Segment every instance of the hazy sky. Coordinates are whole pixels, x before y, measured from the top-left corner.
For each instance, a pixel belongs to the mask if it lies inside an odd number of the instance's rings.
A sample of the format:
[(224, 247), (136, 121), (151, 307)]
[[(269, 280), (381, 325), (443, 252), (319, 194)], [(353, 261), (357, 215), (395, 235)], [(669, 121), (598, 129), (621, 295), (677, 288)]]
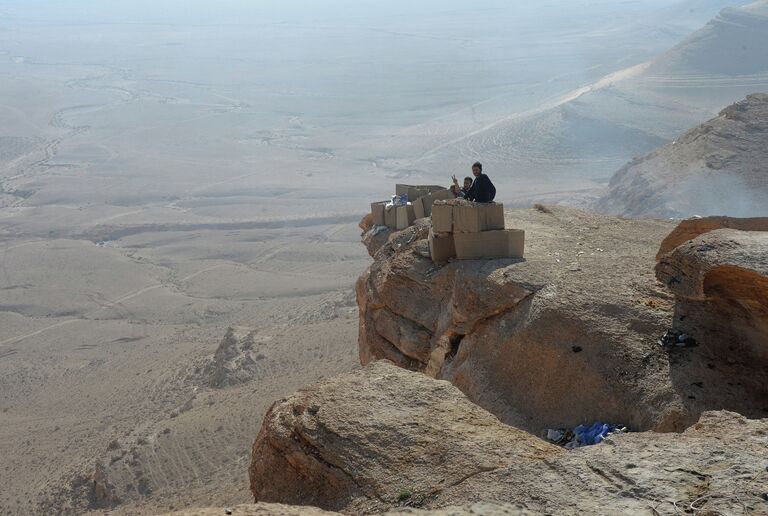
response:
[[(215, 0), (136, 0), (129, 2), (120, 1), (74, 0), (63, 2), (51, 0), (5, 0), (0, 3), (0, 11), (46, 21), (70, 22), (74, 21), (147, 23), (152, 22), (194, 23), (248, 23), (263, 19), (290, 21), (325, 21), (361, 18), (365, 19), (410, 16), (420, 18), (460, 12), (466, 15), (469, 21), (483, 17), (490, 9), (496, 13), (515, 13), (530, 16), (538, 11), (543, 19), (554, 12), (571, 17), (574, 23), (596, 16), (614, 16), (621, 13), (630, 16), (652, 12), (662, 7), (689, 4), (693, 7), (705, 8), (712, 4), (724, 3), (705, 0), (694, 2), (675, 0), (605, 0), (595, 1), (573, 0), (552, 0), (543, 2), (498, 0), (480, 0), (469, 4), (463, 0), (391, 0), (384, 2), (377, 0)], [(482, 26), (468, 27), (472, 31), (482, 31)], [(489, 16), (486, 21), (492, 22), (495, 17)]]

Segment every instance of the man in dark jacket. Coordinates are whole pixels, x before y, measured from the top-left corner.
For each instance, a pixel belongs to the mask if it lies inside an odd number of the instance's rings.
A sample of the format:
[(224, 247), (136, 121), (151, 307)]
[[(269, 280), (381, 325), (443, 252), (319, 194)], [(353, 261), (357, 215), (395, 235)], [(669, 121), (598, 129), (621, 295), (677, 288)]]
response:
[(495, 187), (488, 176), (482, 173), (482, 164), (479, 162), (475, 162), (472, 167), (472, 171), (475, 178), (470, 189), (466, 194), (466, 198), (471, 201), (482, 203), (488, 203), (493, 202), (496, 194), (496, 190)]

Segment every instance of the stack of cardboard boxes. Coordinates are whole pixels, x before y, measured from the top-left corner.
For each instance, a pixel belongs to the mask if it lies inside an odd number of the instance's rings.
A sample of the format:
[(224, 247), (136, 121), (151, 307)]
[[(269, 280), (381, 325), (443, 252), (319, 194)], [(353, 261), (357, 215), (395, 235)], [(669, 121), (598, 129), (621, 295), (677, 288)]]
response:
[(450, 191), (441, 186), (431, 185), (410, 185), (396, 184), (396, 193), (397, 197), (408, 194), (408, 205), (393, 206), (390, 201), (381, 201), (370, 204), (374, 224), (402, 230), (412, 225), (414, 220), (430, 216), (434, 201), (454, 198)]
[(503, 204), (493, 203), (485, 204), (464, 202), (454, 203), (439, 202), (433, 205), (431, 213), (432, 225), (429, 236), (429, 248), (434, 263), (443, 263), (452, 258), (465, 259), (523, 258), (525, 231), (516, 229), (505, 229)]

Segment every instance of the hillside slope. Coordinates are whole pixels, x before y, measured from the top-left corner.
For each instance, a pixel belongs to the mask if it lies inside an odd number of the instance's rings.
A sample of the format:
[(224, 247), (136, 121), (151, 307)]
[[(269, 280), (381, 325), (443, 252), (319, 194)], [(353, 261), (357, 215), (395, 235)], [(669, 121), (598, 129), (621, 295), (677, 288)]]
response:
[(703, 28), (697, 31), (654, 61), (646, 73), (649, 76), (658, 76), (671, 73), (678, 74), (688, 73), (692, 78), (704, 75), (739, 76), (745, 77), (768, 73), (768, 57), (764, 44), (768, 27), (768, 2), (762, 0), (740, 8), (725, 8)]
[(641, 158), (637, 158), (618, 171), (611, 180), (608, 190), (596, 203), (597, 209), (604, 212), (631, 217), (685, 217), (695, 215), (757, 216), (765, 213), (768, 202), (768, 94), (756, 94), (726, 108), (715, 118), (689, 131), (673, 142)]

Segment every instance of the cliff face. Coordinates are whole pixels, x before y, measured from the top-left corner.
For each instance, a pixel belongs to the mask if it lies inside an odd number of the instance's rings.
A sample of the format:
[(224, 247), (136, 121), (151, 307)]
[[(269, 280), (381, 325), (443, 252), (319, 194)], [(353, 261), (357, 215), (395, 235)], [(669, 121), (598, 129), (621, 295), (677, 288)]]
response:
[[(664, 222), (623, 220), (562, 208), (507, 211), (507, 226), (526, 229), (529, 238), (525, 260), (461, 261), (435, 267), (425, 251), (428, 219), (402, 231), (380, 232), (364, 223), (364, 240), (375, 260), (356, 285), (360, 307), (360, 356), (366, 367), (304, 389), (272, 406), (253, 445), (250, 481), (256, 505), (239, 508), (238, 514), (291, 514), (281, 503), (313, 506), (342, 513), (395, 513), (399, 507), (422, 508), (425, 514), (677, 514), (682, 509), (699, 514), (762, 514), (766, 510), (765, 455), (768, 441), (768, 373), (768, 232), (762, 231), (764, 221), (717, 218), (684, 221), (676, 227)], [(566, 451), (517, 428), (539, 432), (547, 426), (568, 426), (596, 420), (628, 423), (631, 429), (677, 430), (681, 433), (630, 432), (611, 435), (601, 444)], [(758, 419), (751, 420), (734, 412), (708, 410), (726, 407)], [(476, 402), (514, 426), (507, 426)]]
[(688, 335), (695, 335), (702, 354), (711, 357), (711, 366), (716, 369), (726, 363), (736, 374), (721, 387), (750, 398), (768, 400), (768, 254), (768, 232), (752, 232), (729, 229), (717, 229), (687, 241), (661, 257), (656, 269), (658, 277), (674, 292), (676, 301), (674, 326), (678, 331)]
[[(355, 514), (384, 512), (402, 506), (436, 509), (491, 500), (507, 506), (475, 506), (439, 511), (434, 514), (675, 514), (675, 508), (693, 505), (704, 514), (746, 514), (764, 509), (765, 450), (768, 445), (768, 420), (751, 421), (730, 412), (705, 413), (697, 424), (682, 434), (637, 433), (611, 435), (604, 444), (567, 451), (500, 423), (490, 414), (472, 404), (455, 387), (397, 367), (386, 361), (377, 361), (359, 371), (343, 375), (306, 389), (273, 405), (254, 444), (250, 474), (253, 493), (258, 502), (301, 503)], [(292, 514), (278, 509), (272, 514)]]
[(543, 428), (574, 425), (595, 420), (624, 423), (637, 430), (681, 430), (694, 422), (704, 410), (727, 408), (751, 416), (765, 415), (764, 398), (744, 395), (727, 384), (746, 371), (736, 361), (722, 362), (707, 348), (671, 348), (659, 345), (659, 339), (675, 325), (676, 298), (654, 276), (655, 257), (661, 241), (675, 226), (661, 221), (630, 221), (560, 208), (507, 211), (507, 227), (523, 228), (529, 236), (525, 260), (456, 261), (440, 268), (429, 261), (425, 239), (429, 221), (390, 235), (386, 243), (364, 236), (375, 261), (356, 284), (360, 316), (359, 350), (362, 364), (385, 357), (400, 366), (451, 381), (474, 401), (508, 423), (538, 434)]
[(765, 165), (768, 160), (768, 94), (756, 94), (726, 108), (715, 118), (689, 131), (675, 141), (641, 158), (637, 158), (618, 171), (611, 180), (606, 194), (597, 201), (598, 211), (630, 217), (686, 217), (694, 215), (728, 215), (740, 217), (763, 215), (768, 202), (768, 170)]

